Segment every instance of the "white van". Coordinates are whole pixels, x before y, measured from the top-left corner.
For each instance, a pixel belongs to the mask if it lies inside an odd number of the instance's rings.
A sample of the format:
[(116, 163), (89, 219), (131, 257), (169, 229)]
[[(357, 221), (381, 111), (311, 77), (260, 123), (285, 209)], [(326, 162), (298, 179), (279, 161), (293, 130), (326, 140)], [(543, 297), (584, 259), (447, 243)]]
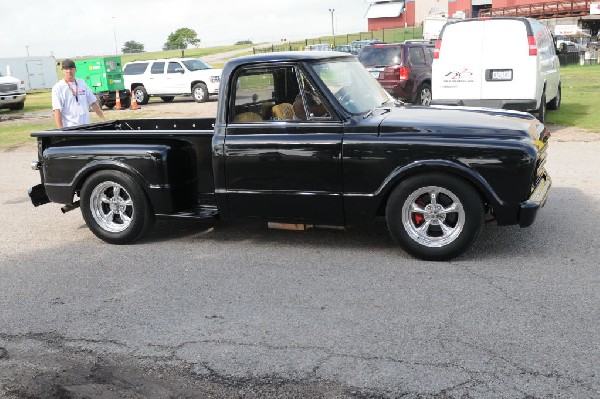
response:
[(544, 122), (547, 109), (558, 109), (561, 101), (560, 67), (551, 32), (540, 22), (527, 18), (503, 18), (462, 20), (446, 24), (442, 30), (436, 44), (432, 70), (432, 104), (474, 106), (510, 109), (536, 113), (539, 120)]

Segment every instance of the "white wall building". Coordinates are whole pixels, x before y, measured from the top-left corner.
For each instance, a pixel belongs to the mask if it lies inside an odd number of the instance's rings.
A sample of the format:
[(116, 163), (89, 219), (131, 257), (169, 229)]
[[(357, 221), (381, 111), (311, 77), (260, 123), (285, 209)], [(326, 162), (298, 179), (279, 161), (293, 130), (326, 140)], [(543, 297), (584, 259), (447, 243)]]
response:
[(42, 57), (32, 57), (10, 58), (0, 58), (0, 70), (4, 75), (6, 72), (6, 67), (9, 66), (13, 76), (24, 81), (26, 90), (47, 89), (51, 88), (58, 80), (56, 65), (56, 58), (49, 56)]

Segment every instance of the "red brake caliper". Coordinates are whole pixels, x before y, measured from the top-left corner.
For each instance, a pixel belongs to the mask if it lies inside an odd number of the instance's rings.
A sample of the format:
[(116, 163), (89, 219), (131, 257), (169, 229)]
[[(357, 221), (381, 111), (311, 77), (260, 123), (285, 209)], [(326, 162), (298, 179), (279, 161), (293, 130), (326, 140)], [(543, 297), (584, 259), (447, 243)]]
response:
[[(412, 216), (415, 224), (415, 226), (419, 226), (423, 223), (424, 217), (421, 213), (415, 213), (413, 212)], [(415, 201), (419, 206), (423, 207), (425, 206), (421, 199), (420, 198)]]

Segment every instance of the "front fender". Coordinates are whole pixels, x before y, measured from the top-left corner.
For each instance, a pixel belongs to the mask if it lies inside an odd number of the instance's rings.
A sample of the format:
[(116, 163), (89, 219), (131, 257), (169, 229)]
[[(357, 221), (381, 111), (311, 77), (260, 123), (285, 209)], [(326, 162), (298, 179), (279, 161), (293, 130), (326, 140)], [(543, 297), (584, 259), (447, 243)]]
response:
[(397, 185), (407, 178), (418, 174), (429, 173), (442, 173), (455, 175), (472, 184), (481, 194), (483, 199), (494, 207), (501, 207), (503, 202), (488, 182), (475, 170), (459, 163), (452, 161), (440, 159), (418, 161), (394, 169), (384, 180), (374, 193), (345, 193), (344, 200), (347, 225), (362, 225), (370, 223), (384, 209), (390, 194)]

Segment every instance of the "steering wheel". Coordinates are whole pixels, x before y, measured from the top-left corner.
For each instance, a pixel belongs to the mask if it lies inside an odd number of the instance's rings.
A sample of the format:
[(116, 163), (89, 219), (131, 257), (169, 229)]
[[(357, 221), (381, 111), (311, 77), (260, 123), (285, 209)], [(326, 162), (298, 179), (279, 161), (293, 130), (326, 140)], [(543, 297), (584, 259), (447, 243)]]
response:
[(335, 95), (338, 100), (343, 107), (347, 110), (352, 111), (350, 112), (356, 111), (356, 107), (354, 99), (352, 99), (349, 91), (344, 87), (342, 87)]

